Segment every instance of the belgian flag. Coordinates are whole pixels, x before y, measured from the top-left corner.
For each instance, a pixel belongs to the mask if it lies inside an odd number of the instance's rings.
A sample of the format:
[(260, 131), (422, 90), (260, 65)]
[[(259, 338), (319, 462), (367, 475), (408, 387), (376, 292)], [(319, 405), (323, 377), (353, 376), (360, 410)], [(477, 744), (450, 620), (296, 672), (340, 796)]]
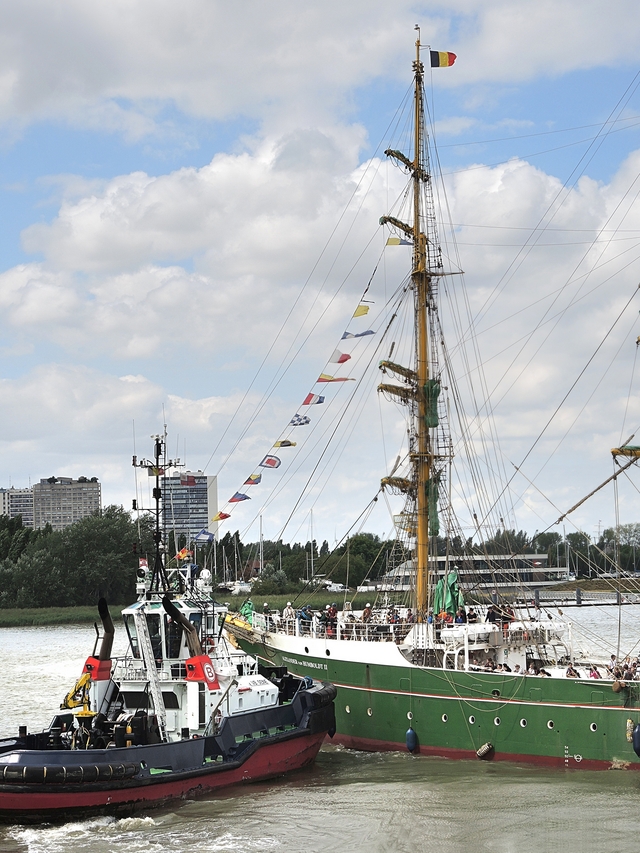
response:
[(457, 57), (456, 54), (449, 52), (432, 51), (430, 53), (430, 63), (431, 67), (448, 67), (453, 65)]

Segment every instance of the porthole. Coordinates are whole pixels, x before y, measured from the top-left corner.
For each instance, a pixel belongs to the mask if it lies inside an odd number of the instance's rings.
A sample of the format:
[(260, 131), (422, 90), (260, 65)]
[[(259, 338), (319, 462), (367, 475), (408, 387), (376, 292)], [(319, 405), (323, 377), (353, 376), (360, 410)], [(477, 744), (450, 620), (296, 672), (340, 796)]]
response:
[(349, 714), (350, 714), (351, 710), (349, 705), (346, 705), (345, 708), (346, 713)]
[(493, 690), (492, 691), (492, 696), (496, 697), (496, 698), (500, 697), (500, 690), (495, 689)]
[(445, 723), (448, 721), (448, 717), (447, 714), (443, 714), (441, 720), (442, 718), (442, 722)]
[(495, 726), (499, 726), (501, 723), (501, 718), (499, 717), (495, 717), (494, 720), (494, 724)]
[(305, 645), (304, 651), (308, 654), (309, 652), (308, 646), (307, 648)]
[(524, 728), (527, 726), (527, 720), (523, 718), (523, 719), (520, 720), (520, 725), (523, 729)]
[(472, 726), (475, 722), (475, 718), (472, 714), (468, 719), (469, 722)]
[(369, 708), (367, 710), (367, 715), (371, 717), (372, 715), (372, 710), (373, 709)]
[(554, 728), (554, 722), (553, 720), (549, 720), (547, 723), (547, 728), (551, 730), (552, 729)]
[(408, 720), (412, 720), (413, 718), (413, 714), (410, 710), (407, 714), (407, 718)]
[(597, 724), (591, 722), (590, 727), (591, 732), (596, 732), (597, 730)]
[(326, 655), (329, 656), (330, 656), (330, 650), (328, 649), (326, 649)]

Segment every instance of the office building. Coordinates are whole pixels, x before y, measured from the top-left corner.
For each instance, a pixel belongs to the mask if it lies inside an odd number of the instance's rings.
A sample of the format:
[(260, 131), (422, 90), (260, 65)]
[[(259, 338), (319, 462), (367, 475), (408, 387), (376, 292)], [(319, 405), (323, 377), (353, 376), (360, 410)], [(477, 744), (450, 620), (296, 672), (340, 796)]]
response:
[(162, 479), (163, 497), (163, 521), (165, 530), (173, 548), (173, 540), (177, 541), (183, 534), (189, 543), (203, 528), (216, 534), (218, 524), (211, 521), (218, 511), (217, 490), (217, 477), (208, 476), (201, 472), (181, 472), (171, 471)]
[(36, 529), (50, 524), (54, 530), (60, 530), (100, 510), (101, 506), (101, 486), (96, 477), (89, 478), (80, 477), (76, 480), (65, 477), (42, 478), (39, 483), (33, 486), (33, 525)]
[(0, 489), (0, 514), (14, 518), (19, 515), (22, 516), (22, 522), (25, 527), (34, 527), (34, 516), (33, 493), (32, 488), (22, 488), (18, 489), (11, 487)]

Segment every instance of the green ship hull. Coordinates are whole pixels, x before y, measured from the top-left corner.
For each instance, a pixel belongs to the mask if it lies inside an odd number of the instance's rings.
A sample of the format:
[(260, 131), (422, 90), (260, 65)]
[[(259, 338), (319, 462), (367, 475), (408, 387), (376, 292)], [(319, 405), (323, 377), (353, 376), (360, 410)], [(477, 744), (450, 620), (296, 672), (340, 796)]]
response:
[(640, 770), (640, 761), (633, 748), (632, 731), (640, 721), (639, 684), (633, 683), (616, 693), (610, 680), (564, 679), (522, 675), (442, 670), (435, 667), (397, 666), (336, 659), (328, 641), (325, 658), (286, 650), (235, 634), (242, 648), (269, 666), (286, 666), (293, 672), (333, 682), (339, 688), (335, 705), (337, 731), (333, 741), (354, 749), (381, 751), (407, 749), (407, 731), (412, 728), (417, 742), (412, 752), (454, 758), (483, 758), (524, 762), (556, 767), (597, 769), (620, 768)]

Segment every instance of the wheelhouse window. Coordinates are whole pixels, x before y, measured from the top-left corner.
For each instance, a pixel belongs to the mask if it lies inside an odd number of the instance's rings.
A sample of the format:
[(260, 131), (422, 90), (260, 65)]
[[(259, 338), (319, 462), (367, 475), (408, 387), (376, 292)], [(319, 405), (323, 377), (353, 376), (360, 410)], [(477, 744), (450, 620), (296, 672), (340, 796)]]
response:
[(149, 635), (155, 661), (161, 661), (163, 657), (162, 642), (160, 619), (160, 614), (146, 614), (146, 618)]
[(132, 614), (126, 614), (124, 617), (124, 622), (128, 637), (133, 657), (139, 659), (140, 657), (140, 652), (136, 628), (134, 622), (134, 618)]
[(166, 657), (174, 659), (180, 657), (180, 648), (183, 630), (181, 624), (173, 621), (168, 615), (165, 615), (165, 641)]

